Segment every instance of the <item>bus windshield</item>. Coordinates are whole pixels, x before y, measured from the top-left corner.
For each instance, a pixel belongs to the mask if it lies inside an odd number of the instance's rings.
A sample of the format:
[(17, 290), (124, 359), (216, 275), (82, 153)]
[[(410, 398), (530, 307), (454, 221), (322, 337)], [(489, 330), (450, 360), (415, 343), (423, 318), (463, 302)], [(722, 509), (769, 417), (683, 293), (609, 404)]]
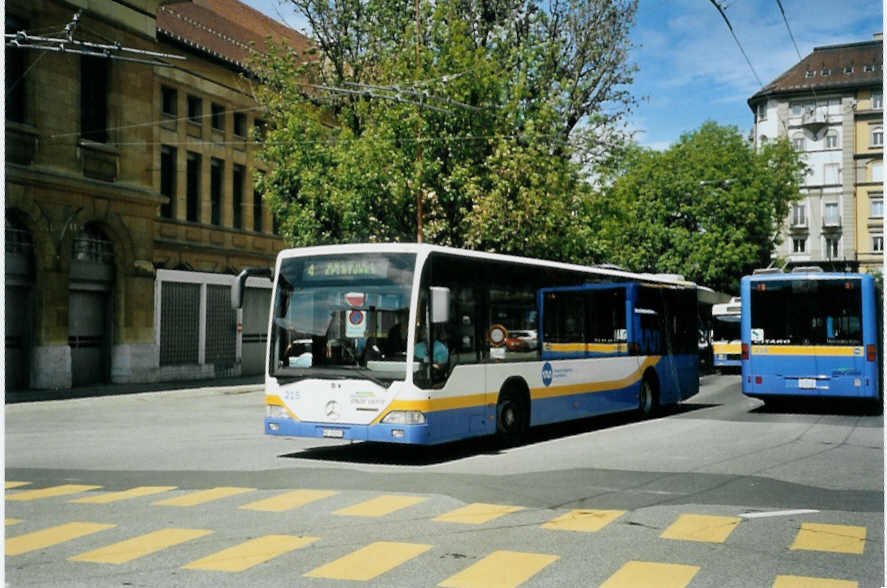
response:
[(861, 281), (857, 278), (819, 280), (813, 279), (797, 280), (761, 281), (752, 283), (750, 295), (751, 342), (755, 344), (778, 345), (862, 345), (862, 326)]
[(270, 374), (287, 381), (305, 378), (365, 378), (386, 384), (406, 376), (406, 344), (410, 298), (416, 257), (413, 253), (366, 253), (289, 258), (282, 260), (274, 303), (271, 342)]
[(740, 327), (740, 316), (737, 314), (726, 314), (722, 315), (715, 315), (712, 324), (712, 341), (736, 342), (740, 341), (741, 336)]

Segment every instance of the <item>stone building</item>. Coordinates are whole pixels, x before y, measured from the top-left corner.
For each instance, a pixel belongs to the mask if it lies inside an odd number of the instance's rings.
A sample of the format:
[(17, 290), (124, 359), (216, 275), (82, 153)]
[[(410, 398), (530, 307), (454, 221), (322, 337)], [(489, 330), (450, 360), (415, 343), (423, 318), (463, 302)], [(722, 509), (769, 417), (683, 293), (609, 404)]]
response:
[[(234, 0), (104, 0), (6, 0), (6, 33), (17, 33), (22, 48), (6, 48), (6, 389), (60, 389), (104, 383), (144, 382), (261, 373), (271, 283), (250, 282), (244, 311), (233, 312), (228, 301), (232, 276), (245, 266), (270, 266), (283, 245), (267, 207), (253, 187), (253, 176), (264, 169), (257, 156), (263, 122), (246, 64), (251, 46), (261, 50), (268, 35), (303, 50), (308, 39)], [(35, 48), (40, 37), (71, 39), (64, 52)], [(110, 57), (90, 55), (96, 45), (119, 46), (130, 52), (108, 51)]]
[(754, 139), (756, 148), (777, 137), (787, 137), (796, 149), (804, 153), (809, 172), (802, 185), (802, 199), (795, 203), (783, 226), (783, 244), (776, 254), (790, 265), (816, 265), (839, 271), (878, 271), (883, 264), (883, 70), (881, 33), (871, 41), (819, 47), (793, 67), (752, 96), (747, 102), (755, 116)]

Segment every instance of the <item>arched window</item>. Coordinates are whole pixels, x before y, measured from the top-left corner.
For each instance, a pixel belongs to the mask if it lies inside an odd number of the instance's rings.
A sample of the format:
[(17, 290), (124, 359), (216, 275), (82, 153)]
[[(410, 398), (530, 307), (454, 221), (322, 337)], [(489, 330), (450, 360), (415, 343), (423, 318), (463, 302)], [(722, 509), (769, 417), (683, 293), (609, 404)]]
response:
[(74, 238), (72, 256), (74, 260), (79, 261), (90, 262), (102, 264), (112, 264), (114, 258), (113, 243), (107, 239), (101, 229), (92, 224), (87, 224), (79, 234)]
[(870, 147), (883, 147), (883, 126), (875, 126), (871, 128), (870, 141)]

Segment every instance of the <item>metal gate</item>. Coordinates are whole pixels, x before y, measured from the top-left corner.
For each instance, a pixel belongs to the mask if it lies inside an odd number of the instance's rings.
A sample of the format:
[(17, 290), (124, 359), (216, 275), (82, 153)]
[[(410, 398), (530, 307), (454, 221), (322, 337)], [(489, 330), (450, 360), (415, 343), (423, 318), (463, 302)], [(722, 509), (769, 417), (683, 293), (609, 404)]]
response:
[(109, 354), (107, 333), (109, 329), (107, 308), (108, 297), (107, 292), (71, 290), (69, 297), (69, 344), (71, 348), (72, 386), (81, 386), (108, 382), (109, 372), (108, 358)]
[(108, 382), (110, 378), (110, 350), (112, 338), (111, 305), (114, 275), (114, 260), (113, 245), (98, 226), (88, 224), (73, 238), (69, 283), (68, 332), (71, 352), (72, 386), (81, 386)]
[(249, 375), (264, 374), (268, 323), (268, 315), (270, 308), (271, 290), (267, 288), (245, 288), (243, 311), (242, 353), (242, 375)]
[(21, 287), (6, 285), (5, 290), (5, 386), (7, 390), (25, 389), (29, 386), (30, 356), (31, 341), (30, 336), (31, 299), (29, 287)]
[(5, 357), (5, 388), (9, 390), (24, 389), (29, 386), (31, 348), (33, 343), (32, 338), (32, 289), (34, 278), (33, 240), (30, 232), (11, 212), (7, 210), (5, 230)]
[(206, 321), (205, 362), (214, 365), (215, 376), (233, 375), (233, 370), (236, 358), (236, 311), (231, 308), (231, 290), (230, 286), (215, 285), (209, 284), (206, 291)]

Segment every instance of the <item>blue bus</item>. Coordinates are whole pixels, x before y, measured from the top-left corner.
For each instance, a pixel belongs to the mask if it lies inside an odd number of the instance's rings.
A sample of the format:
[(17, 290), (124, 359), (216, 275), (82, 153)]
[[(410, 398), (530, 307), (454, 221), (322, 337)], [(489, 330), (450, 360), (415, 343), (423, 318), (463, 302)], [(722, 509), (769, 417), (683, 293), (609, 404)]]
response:
[(741, 281), (741, 354), (742, 392), (748, 396), (777, 402), (792, 397), (863, 398), (878, 408), (881, 404), (880, 347), (882, 335), (881, 316), (874, 279), (871, 275), (855, 273), (827, 273), (810, 268), (797, 268), (791, 273), (763, 273), (743, 277)]
[[(493, 434), (509, 445), (519, 439), (530, 427), (618, 411), (654, 412), (658, 406), (676, 403), (698, 392), (696, 285), (674, 278), (419, 244), (354, 244), (283, 250), (278, 256), (274, 277), (265, 380), (265, 434), (427, 445)], [(232, 304), (238, 307), (246, 278), (260, 270), (244, 270), (232, 291)]]

